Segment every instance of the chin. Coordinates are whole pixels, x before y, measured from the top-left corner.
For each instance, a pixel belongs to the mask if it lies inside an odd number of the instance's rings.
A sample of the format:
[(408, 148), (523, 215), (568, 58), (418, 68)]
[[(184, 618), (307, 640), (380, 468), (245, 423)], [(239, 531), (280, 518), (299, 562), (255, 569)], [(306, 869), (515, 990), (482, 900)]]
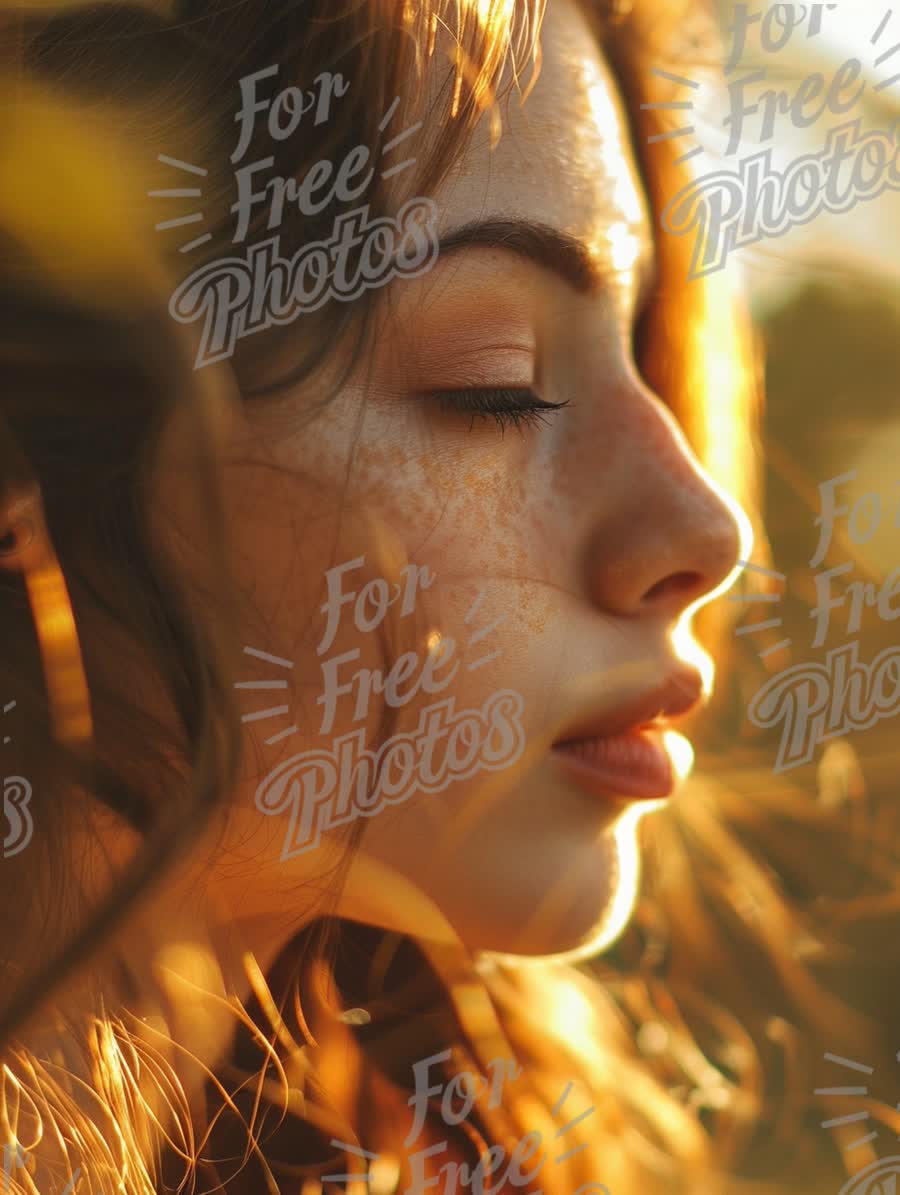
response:
[(463, 943), (474, 953), (487, 954), (498, 961), (547, 960), (574, 961), (600, 953), (614, 942), (628, 923), (636, 903), (640, 874), (636, 827), (641, 814), (629, 810), (609, 832), (569, 860), (561, 878), (558, 869), (536, 867), (520, 870), (514, 878), (506, 874), (502, 888), (471, 879), (476, 899), (462, 910), (447, 910)]

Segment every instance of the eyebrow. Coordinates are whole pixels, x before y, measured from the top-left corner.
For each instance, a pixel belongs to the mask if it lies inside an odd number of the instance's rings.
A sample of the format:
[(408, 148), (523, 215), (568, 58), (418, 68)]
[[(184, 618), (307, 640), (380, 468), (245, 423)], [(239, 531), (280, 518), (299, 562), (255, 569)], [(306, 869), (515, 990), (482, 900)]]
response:
[[(607, 289), (612, 271), (607, 271), (591, 252), (586, 242), (550, 225), (522, 219), (495, 218), (466, 224), (443, 235), (439, 241), (439, 256), (474, 247), (505, 249), (555, 274), (580, 294), (595, 294)], [(641, 297), (646, 296), (652, 283), (654, 272), (646, 254), (641, 254), (639, 293)]]

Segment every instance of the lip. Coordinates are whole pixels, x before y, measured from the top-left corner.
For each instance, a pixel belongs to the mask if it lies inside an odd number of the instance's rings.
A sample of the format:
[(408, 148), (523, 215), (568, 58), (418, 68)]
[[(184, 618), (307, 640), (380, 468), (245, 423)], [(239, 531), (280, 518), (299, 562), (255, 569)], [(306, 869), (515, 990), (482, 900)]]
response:
[(698, 673), (691, 671), (675, 674), (662, 686), (603, 716), (587, 717), (572, 725), (552, 746), (551, 754), (573, 780), (592, 795), (637, 800), (658, 800), (671, 796), (676, 784), (676, 772), (662, 736), (673, 720), (686, 715), (699, 705), (702, 698), (702, 682)]
[(662, 731), (651, 726), (618, 735), (579, 740), (555, 745), (552, 749), (553, 756), (574, 780), (592, 795), (640, 800), (663, 799), (671, 795), (675, 785), (675, 774), (671, 759), (662, 739)]

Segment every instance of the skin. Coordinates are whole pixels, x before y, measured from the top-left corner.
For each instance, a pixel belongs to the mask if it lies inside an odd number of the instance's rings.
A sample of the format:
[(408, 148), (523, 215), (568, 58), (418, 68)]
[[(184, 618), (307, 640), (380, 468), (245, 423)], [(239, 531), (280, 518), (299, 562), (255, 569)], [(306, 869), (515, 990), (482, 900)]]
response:
[[(424, 937), (459, 940), (471, 950), (530, 956), (558, 955), (600, 946), (620, 926), (635, 891), (634, 817), (618, 796), (590, 797), (563, 772), (548, 746), (579, 721), (620, 707), (676, 672), (690, 680), (669, 639), (684, 611), (724, 586), (739, 557), (739, 515), (701, 470), (670, 413), (643, 383), (631, 355), (631, 330), (654, 274), (653, 233), (615, 83), (579, 9), (569, 0), (554, 0), (544, 24), (542, 72), (524, 106), (515, 95), (503, 106), (504, 135), (492, 151), (486, 118), (436, 195), (442, 237), (479, 220), (518, 219), (549, 227), (582, 245), (592, 284), (580, 287), (507, 248), (455, 246), (426, 275), (387, 287), (373, 354), (311, 423), (308, 394), (233, 406), (220, 444), (230, 546), (239, 583), (241, 642), (294, 663), (290, 670), (246, 655), (238, 681), (287, 680), (287, 690), (239, 692), (243, 713), (288, 704), (288, 715), (249, 722), (242, 782), (206, 853), (186, 872), (196, 917), (198, 891), (246, 934), (263, 961), (283, 945), (315, 901), (331, 893), (347, 829), (326, 829), (316, 849), (282, 858), (289, 813), (266, 816), (253, 803), (258, 787), (284, 762), (365, 726), (367, 745), (377, 747), (384, 707), (377, 693), (356, 721), (353, 694), (339, 697), (332, 726), (323, 726), (323, 663), (358, 648), (359, 658), (334, 672), (343, 684), (360, 668), (386, 669), (404, 650), (418, 653), (404, 693), (418, 680), (436, 631), (456, 649), (434, 673), (454, 680), (437, 695), (420, 691), (397, 709), (389, 734), (414, 730), (425, 706), (452, 696), (458, 709), (479, 709), (499, 689), (520, 694), (527, 752), (512, 766), (453, 782), (438, 793), (420, 793), (367, 819), (338, 897), (338, 914)], [(395, 637), (390, 655), (376, 632), (360, 632), (346, 604), (332, 642), (322, 654), (327, 571), (362, 555), (366, 566), (345, 575), (345, 592), (413, 563), (434, 578), (406, 617), (385, 619)], [(493, 420), (443, 408), (427, 391), (531, 387), (544, 401), (568, 404), (534, 426), (500, 428)], [(163, 526), (188, 570), (192, 565), (190, 514), (179, 501), (177, 436), (162, 464)], [(300, 729), (272, 745), (265, 741), (295, 723)]]

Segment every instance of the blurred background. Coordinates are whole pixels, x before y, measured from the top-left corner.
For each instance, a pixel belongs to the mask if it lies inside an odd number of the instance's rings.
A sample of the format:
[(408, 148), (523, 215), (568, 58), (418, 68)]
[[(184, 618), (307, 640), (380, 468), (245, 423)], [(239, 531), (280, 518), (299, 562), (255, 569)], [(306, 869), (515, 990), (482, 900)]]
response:
[[(764, 356), (766, 401), (762, 445), (765, 462), (765, 519), (773, 568), (786, 579), (746, 576), (745, 592), (778, 594), (778, 605), (747, 604), (741, 611), (734, 678), (744, 710), (762, 681), (794, 664), (824, 660), (829, 649), (858, 638), (863, 662), (898, 640), (897, 625), (865, 605), (858, 636), (848, 630), (851, 583), (873, 583), (877, 590), (900, 563), (900, 189), (887, 189), (875, 199), (862, 199), (846, 214), (823, 213), (775, 238), (736, 250)], [(724, 163), (734, 170), (740, 158), (771, 147), (773, 168), (784, 170), (801, 155), (821, 152), (829, 129), (859, 118), (860, 134), (877, 129), (891, 134), (900, 117), (900, 14), (881, 0), (841, 0), (827, 4), (743, 4), (719, 0), (720, 19), (726, 54), (745, 28), (745, 45), (727, 81), (765, 71), (765, 78), (745, 90), (747, 106), (759, 100), (759, 113), (745, 115), (740, 146)], [(866, 90), (845, 114), (823, 113), (804, 130), (782, 111), (776, 111), (772, 138), (763, 138), (764, 91), (775, 88), (791, 99), (814, 73), (821, 74), (824, 93), (845, 61), (857, 58)], [(900, 781), (900, 723), (887, 717), (845, 743), (859, 755), (871, 780)], [(820, 484), (847, 473), (856, 473), (834, 489), (837, 503), (850, 509), (865, 495), (877, 495), (880, 509), (872, 521), (865, 515), (876, 508), (872, 497), (860, 508), (855, 537), (850, 538), (848, 514), (837, 518), (829, 554), (816, 568), (810, 567), (819, 541)], [(698, 143), (716, 159), (711, 169), (721, 168), (728, 137), (722, 121), (728, 110), (728, 95), (701, 96), (696, 124)], [(814, 648), (817, 572), (850, 561), (854, 568), (830, 583), (833, 596), (847, 595), (847, 604), (832, 611), (827, 641)], [(762, 736), (744, 719), (742, 737), (759, 744)], [(747, 627), (780, 618), (783, 625), (745, 634)], [(771, 13), (767, 30), (746, 15)], [(773, 749), (781, 733), (769, 735)]]

